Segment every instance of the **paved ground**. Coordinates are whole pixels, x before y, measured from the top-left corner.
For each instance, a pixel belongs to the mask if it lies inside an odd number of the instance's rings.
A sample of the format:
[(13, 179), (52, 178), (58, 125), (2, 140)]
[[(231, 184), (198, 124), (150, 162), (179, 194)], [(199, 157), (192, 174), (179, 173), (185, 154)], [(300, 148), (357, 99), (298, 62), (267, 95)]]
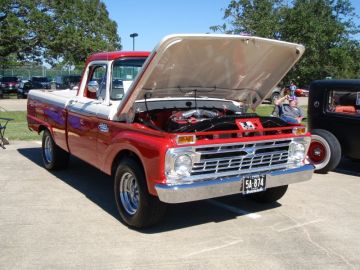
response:
[(0, 269), (208, 269), (360, 269), (360, 236), (359, 232), (360, 216), (360, 168), (359, 164), (343, 161), (338, 172), (332, 172), (326, 175), (315, 175), (311, 181), (292, 185), (285, 196), (278, 203), (266, 206), (254, 203), (238, 196), (172, 206), (162, 223), (154, 228), (142, 231), (131, 230), (119, 222), (113, 198), (112, 179), (74, 157), (68, 170), (49, 174), (41, 165), (40, 146), (39, 142), (14, 142), (5, 150), (0, 150)]
[(26, 111), (27, 101), (27, 99), (0, 99), (0, 112), (3, 111)]

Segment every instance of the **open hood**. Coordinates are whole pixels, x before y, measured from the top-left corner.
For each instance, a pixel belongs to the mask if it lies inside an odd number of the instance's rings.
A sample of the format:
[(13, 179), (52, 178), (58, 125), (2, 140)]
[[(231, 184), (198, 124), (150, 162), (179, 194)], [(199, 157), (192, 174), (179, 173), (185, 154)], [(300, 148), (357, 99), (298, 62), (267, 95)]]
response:
[(246, 103), (255, 109), (272, 89), (277, 85), (290, 69), (299, 59), (304, 51), (303, 45), (256, 37), (233, 35), (219, 35), (199, 34), (197, 35), (171, 35), (164, 38), (155, 48), (145, 63), (144, 67), (128, 91), (119, 106), (117, 115), (123, 118), (129, 111), (136, 100), (173, 97), (203, 97), (228, 99)]

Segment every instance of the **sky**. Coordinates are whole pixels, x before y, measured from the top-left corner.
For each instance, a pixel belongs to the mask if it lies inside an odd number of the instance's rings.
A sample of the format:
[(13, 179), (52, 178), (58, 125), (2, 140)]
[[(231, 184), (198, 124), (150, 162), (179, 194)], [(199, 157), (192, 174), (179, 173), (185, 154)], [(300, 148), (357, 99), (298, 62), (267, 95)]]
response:
[[(133, 50), (133, 40), (129, 35), (133, 33), (138, 33), (138, 37), (135, 38), (135, 50), (142, 51), (151, 51), (160, 41), (165, 36), (170, 34), (189, 33), (208, 33), (212, 32), (209, 27), (215, 25), (222, 25), (224, 22), (223, 18), (224, 10), (228, 5), (230, 0), (161, 0), (102, 0), (106, 5), (111, 19), (117, 22), (118, 28), (118, 33), (121, 39), (122, 50)], [(360, 16), (360, 0), (351, 0), (357, 14)], [(360, 24), (360, 20), (357, 20), (357, 24)]]

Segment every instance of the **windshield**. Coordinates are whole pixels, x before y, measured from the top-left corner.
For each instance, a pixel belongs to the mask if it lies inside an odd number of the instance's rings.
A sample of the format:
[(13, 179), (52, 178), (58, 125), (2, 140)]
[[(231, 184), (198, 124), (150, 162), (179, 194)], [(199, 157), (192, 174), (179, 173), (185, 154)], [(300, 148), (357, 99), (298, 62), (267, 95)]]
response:
[(131, 58), (127, 59), (123, 59), (114, 61), (112, 71), (112, 81), (110, 97), (111, 100), (121, 100), (135, 78), (140, 71), (146, 59), (147, 58)]

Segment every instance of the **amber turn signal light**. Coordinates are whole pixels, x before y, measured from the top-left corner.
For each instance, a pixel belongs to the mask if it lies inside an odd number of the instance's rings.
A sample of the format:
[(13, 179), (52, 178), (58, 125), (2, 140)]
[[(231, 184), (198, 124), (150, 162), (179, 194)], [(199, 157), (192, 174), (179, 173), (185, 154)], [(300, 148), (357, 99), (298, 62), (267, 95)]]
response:
[(196, 142), (196, 138), (195, 135), (178, 135), (176, 139), (177, 144), (194, 144)]
[(292, 129), (292, 133), (295, 135), (305, 135), (306, 133), (306, 128), (302, 126), (300, 127), (295, 127)]

